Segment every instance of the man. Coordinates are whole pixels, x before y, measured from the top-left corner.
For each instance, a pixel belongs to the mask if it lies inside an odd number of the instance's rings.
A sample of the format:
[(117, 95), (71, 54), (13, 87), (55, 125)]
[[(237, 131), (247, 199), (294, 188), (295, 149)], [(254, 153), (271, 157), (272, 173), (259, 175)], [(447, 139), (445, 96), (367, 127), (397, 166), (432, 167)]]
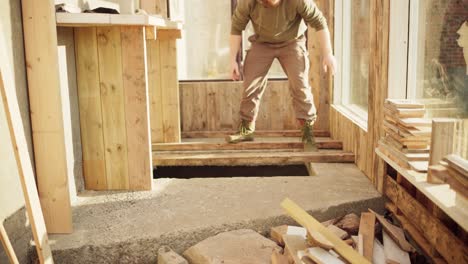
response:
[(244, 65), (244, 91), (240, 109), (241, 121), (238, 132), (225, 138), (229, 142), (234, 143), (244, 141), (252, 141), (255, 129), (255, 122), (258, 115), (260, 101), (267, 84), (267, 74), (274, 59), (278, 59), (289, 80), (289, 87), (296, 116), (303, 129), (303, 142), (314, 144), (312, 127), (316, 119), (316, 109), (313, 102), (313, 98), (308, 80), (309, 60), (304, 33), (307, 29), (306, 23), (318, 31), (317, 36), (320, 42), (324, 71), (330, 70), (334, 75), (336, 64), (331, 47), (330, 36), (325, 18), (312, 0), (238, 0), (238, 5), (232, 17), (232, 24), (230, 41), (231, 75), (233, 80), (239, 80), (240, 74), (236, 58), (241, 46), (241, 34), (248, 22), (252, 22), (255, 34), (248, 39), (253, 43), (247, 54)]

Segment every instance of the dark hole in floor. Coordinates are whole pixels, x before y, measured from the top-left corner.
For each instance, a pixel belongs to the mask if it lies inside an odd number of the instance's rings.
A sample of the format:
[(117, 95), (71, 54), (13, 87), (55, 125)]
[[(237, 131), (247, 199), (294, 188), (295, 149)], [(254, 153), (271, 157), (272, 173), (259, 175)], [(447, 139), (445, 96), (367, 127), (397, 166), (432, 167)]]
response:
[(158, 167), (153, 170), (153, 176), (155, 179), (162, 178), (178, 178), (182, 179), (197, 178), (232, 177), (264, 177), (287, 176), (309, 176), (307, 169), (304, 165), (289, 165), (287, 166), (182, 166), (172, 167), (168, 166)]

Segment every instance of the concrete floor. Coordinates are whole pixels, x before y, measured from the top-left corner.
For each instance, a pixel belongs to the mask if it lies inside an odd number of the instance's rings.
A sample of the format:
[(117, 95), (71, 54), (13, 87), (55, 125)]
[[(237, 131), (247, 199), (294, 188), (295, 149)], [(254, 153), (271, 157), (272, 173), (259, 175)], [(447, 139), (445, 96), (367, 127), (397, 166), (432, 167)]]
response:
[(319, 174), (315, 177), (227, 178), (179, 179), (163, 179), (155, 180), (155, 190), (148, 192), (116, 193), (88, 192), (82, 193), (73, 209), (74, 233), (69, 235), (50, 235), (55, 262), (61, 263), (156, 263), (156, 252), (160, 246), (167, 245), (180, 252), (208, 237), (223, 231), (245, 228), (250, 228), (262, 233), (266, 234), (272, 226), (284, 224), (293, 224), (292, 220), (285, 215), (279, 203), (288, 196), (319, 220), (326, 220), (346, 213), (366, 211), (368, 207), (381, 212), (383, 208), (383, 200), (366, 176), (361, 173), (354, 164), (316, 164), (315, 168)]

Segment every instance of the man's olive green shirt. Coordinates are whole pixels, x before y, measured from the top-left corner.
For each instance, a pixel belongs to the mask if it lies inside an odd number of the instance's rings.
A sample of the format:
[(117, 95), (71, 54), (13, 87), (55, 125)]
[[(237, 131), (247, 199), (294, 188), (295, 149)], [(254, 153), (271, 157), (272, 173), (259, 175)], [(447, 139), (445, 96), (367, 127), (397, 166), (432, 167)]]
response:
[(232, 17), (232, 22), (231, 35), (241, 35), (241, 33), (246, 27), (249, 21), (252, 21), (253, 26), (255, 33), (255, 41), (267, 43), (278, 43), (290, 41), (296, 39), (304, 34), (307, 29), (306, 23), (318, 31), (327, 28), (327, 24), (326, 19), (316, 5), (312, 0), (282, 0), (278, 6), (274, 7), (264, 7), (259, 0), (239, 0), (235, 11)]

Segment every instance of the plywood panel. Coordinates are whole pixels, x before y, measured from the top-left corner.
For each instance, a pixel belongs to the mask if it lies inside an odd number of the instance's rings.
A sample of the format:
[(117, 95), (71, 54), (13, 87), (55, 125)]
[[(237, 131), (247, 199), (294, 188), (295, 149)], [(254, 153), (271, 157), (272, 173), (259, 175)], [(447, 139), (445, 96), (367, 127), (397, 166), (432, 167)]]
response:
[(100, 85), (102, 109), (104, 142), (105, 148), (106, 170), (108, 189), (129, 189), (127, 149), (126, 123), (125, 112), (125, 97), (123, 84), (122, 53), (120, 27), (97, 27), (98, 49), (98, 53), (99, 61), (107, 63), (101, 63), (99, 68), (100, 76)]
[(64, 133), (62, 109), (60, 90), (57, 47), (57, 36), (55, 20), (55, 10), (52, 1), (40, 1), (26, 0), (22, 3), (25, 52), (29, 93), (34, 151), (38, 190), (47, 229), (51, 233), (72, 233), (71, 205), (68, 185)]
[(147, 83), (146, 54), (146, 44), (145, 31), (144, 27), (121, 27), (122, 54), (123, 76), (123, 85), (125, 97), (126, 130), (128, 149), (128, 166), (129, 188), (132, 190), (151, 190), (152, 180), (152, 167), (149, 110), (149, 101)]
[(107, 181), (105, 163), (105, 150), (104, 145), (101, 105), (98, 53), (97, 48), (97, 33), (95, 27), (85, 27), (74, 29), (76, 57), (77, 86), (79, 102), (81, 134), (83, 157), (83, 172), (86, 190), (107, 190)]

